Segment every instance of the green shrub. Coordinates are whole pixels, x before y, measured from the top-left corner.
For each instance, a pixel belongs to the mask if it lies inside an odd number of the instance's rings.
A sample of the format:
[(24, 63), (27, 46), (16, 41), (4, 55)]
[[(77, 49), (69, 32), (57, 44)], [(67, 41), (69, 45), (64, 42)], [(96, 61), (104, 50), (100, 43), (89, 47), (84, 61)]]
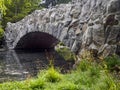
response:
[(114, 66), (118, 65), (116, 66), (120, 66), (120, 60), (119, 56), (115, 55), (113, 55), (105, 58), (105, 62), (109, 70), (111, 70)]
[(8, 83), (3, 83), (5, 84), (0, 85), (0, 90), (23, 90), (27, 89), (27, 90), (29, 89), (25, 88), (25, 84), (22, 82), (6, 82)]
[(33, 90), (38, 90), (43, 89), (45, 84), (44, 80), (40, 79), (34, 79), (30, 81), (30, 88)]
[(67, 83), (60, 83), (62, 84), (58, 86), (58, 90), (79, 90), (78, 87), (78, 85), (73, 84), (75, 83), (69, 82)]
[(77, 68), (78, 70), (79, 72), (79, 70), (85, 72), (83, 71), (87, 71), (88, 70), (90, 66), (90, 62), (86, 61), (88, 60), (83, 60), (81, 61), (80, 62), (80, 63)]
[(93, 76), (98, 77), (100, 76), (100, 67), (96, 65), (92, 65), (94, 66), (91, 66), (89, 70), (90, 70), (90, 74), (89, 72), (90, 77), (95, 77)]
[(117, 88), (116, 86), (117, 90), (120, 90), (120, 82), (117, 82)]
[(117, 87), (115, 82), (113, 78), (112, 76), (111, 78), (111, 75), (107, 73), (106, 74), (106, 75), (104, 79), (105, 85), (106, 83), (106, 88), (108, 88), (108, 90), (117, 90)]
[(59, 82), (62, 78), (62, 76), (53, 66), (49, 68), (46, 73), (45, 77), (48, 82), (54, 82), (52, 83), (56, 82)]

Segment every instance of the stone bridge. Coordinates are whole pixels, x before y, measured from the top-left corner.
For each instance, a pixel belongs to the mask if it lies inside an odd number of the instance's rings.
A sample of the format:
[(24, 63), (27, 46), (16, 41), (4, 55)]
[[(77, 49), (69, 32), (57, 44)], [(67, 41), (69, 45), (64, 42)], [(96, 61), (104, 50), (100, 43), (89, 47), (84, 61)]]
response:
[(39, 48), (49, 48), (53, 47), (60, 41), (64, 43), (67, 46), (74, 52), (78, 52), (80, 54), (86, 50), (84, 49), (91, 50), (95, 50), (97, 54), (104, 54), (105, 56), (116, 52), (120, 54), (120, 4), (120, 0), (73, 0), (71, 3), (67, 4), (61, 4), (54, 7), (48, 9), (36, 10), (31, 14), (25, 17), (25, 18), (18, 22), (14, 23), (8, 23), (6, 28), (5, 35), (6, 42), (6, 46), (10, 49)]

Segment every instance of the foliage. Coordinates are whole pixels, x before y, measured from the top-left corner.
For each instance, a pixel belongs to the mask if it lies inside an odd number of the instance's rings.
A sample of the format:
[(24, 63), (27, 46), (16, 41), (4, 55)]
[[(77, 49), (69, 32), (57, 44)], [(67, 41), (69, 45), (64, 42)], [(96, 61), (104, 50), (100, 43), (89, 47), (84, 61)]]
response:
[(68, 83), (65, 82), (64, 84), (64, 82), (58, 86), (58, 90), (79, 90), (78, 87), (79, 86), (71, 82), (66, 82)]
[(114, 67), (116, 66), (120, 66), (120, 60), (119, 56), (115, 55), (113, 55), (105, 58), (105, 62), (109, 70), (110, 70)]
[(49, 68), (45, 76), (46, 80), (50, 82), (54, 82), (52, 83), (60, 81), (62, 77), (60, 73), (55, 70), (53, 66)]
[(100, 76), (100, 67), (96, 66), (98, 65), (92, 65), (94, 66), (90, 67), (90, 74), (89, 72), (90, 76), (91, 77), (95, 77), (93, 76), (98, 77)]
[(9, 5), (11, 2), (11, 0), (0, 0), (0, 14), (1, 12), (4, 16), (6, 13), (7, 7), (6, 9), (5, 3), (6, 1)]
[(40, 79), (35, 79), (31, 80), (29, 88), (31, 88), (33, 90), (43, 89), (45, 84), (45, 83), (42, 79), (38, 78)]
[(14, 82), (10, 83), (12, 82), (6, 82), (8, 83), (3, 83), (5, 84), (0, 85), (0, 90), (22, 90), (23, 87), (24, 89), (24, 84), (21, 83), (23, 82)]
[(90, 66), (90, 63), (85, 60), (82, 60), (78, 66), (79, 68), (78, 69), (83, 72), (88, 70)]
[(39, 0), (11, 0), (11, 3), (10, 3), (6, 1), (4, 1), (4, 5), (7, 9), (6, 8), (6, 13), (3, 17), (2, 25), (5, 27), (8, 21), (9, 22), (14, 22), (12, 23), (19, 21), (20, 20), (33, 11), (38, 8), (38, 3), (41, 1)]
[(67, 61), (75, 61), (76, 57), (76, 56), (72, 51), (71, 53), (70, 49), (65, 46), (61, 46), (62, 44), (60, 42), (60, 44), (55, 47), (57, 47), (56, 50), (58, 53), (59, 54)]
[[(24, 81), (12, 82), (8, 82), (1, 84), (0, 85), (0, 90), (119, 90), (120, 88), (119, 89), (120, 82), (116, 82), (114, 78), (109, 73), (106, 69), (102, 68), (102, 66), (97, 64), (98, 63), (87, 61), (88, 60), (84, 61), (86, 60), (82, 61), (81, 62), (75, 71), (71, 71), (71, 73), (64, 74), (60, 74), (54, 67), (51, 67), (46, 70), (44, 70), (38, 74), (38, 78), (36, 78), (28, 79)], [(88, 65), (86, 70), (84, 71), (81, 70), (81, 67), (85, 65)]]

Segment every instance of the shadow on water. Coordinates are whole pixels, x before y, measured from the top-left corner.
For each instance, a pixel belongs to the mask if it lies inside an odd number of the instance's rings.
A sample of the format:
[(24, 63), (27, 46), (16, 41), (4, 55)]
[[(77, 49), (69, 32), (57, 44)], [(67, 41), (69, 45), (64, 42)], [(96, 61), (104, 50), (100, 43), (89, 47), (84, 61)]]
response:
[(17, 80), (23, 80), (27, 78), (28, 78), (28, 76), (32, 77), (37, 75), (37, 74), (40, 70), (47, 69), (45, 68), (49, 67), (50, 60), (51, 58), (53, 59), (53, 63), (56, 68), (60, 68), (62, 73), (65, 73), (71, 69), (72, 69), (72, 64), (73, 66), (74, 62), (70, 62), (66, 61), (61, 57), (58, 54), (58, 53), (53, 50), (47, 51), (19, 51), (21, 50), (17, 51), (12, 50), (8, 51), (0, 52), (0, 82), (10, 81)]

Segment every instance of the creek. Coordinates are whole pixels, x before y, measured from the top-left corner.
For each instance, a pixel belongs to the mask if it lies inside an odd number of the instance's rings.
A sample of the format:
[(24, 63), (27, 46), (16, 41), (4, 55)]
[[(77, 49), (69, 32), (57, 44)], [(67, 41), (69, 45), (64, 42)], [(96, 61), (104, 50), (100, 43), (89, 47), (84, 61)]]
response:
[(40, 72), (40, 70), (47, 69), (50, 65), (51, 61), (53, 65), (57, 68), (59, 68), (62, 73), (66, 73), (67, 72), (71, 69), (72, 69), (73, 62), (69, 61), (65, 61), (56, 51), (52, 50), (46, 51), (47, 50), (38, 51), (26, 50), (28, 51), (17, 50), (19, 51), (12, 50), (8, 50), (10, 51), (4, 51), (0, 52), (0, 82), (12, 81), (17, 80), (24, 80), (30, 77), (36, 77), (38, 72)]

